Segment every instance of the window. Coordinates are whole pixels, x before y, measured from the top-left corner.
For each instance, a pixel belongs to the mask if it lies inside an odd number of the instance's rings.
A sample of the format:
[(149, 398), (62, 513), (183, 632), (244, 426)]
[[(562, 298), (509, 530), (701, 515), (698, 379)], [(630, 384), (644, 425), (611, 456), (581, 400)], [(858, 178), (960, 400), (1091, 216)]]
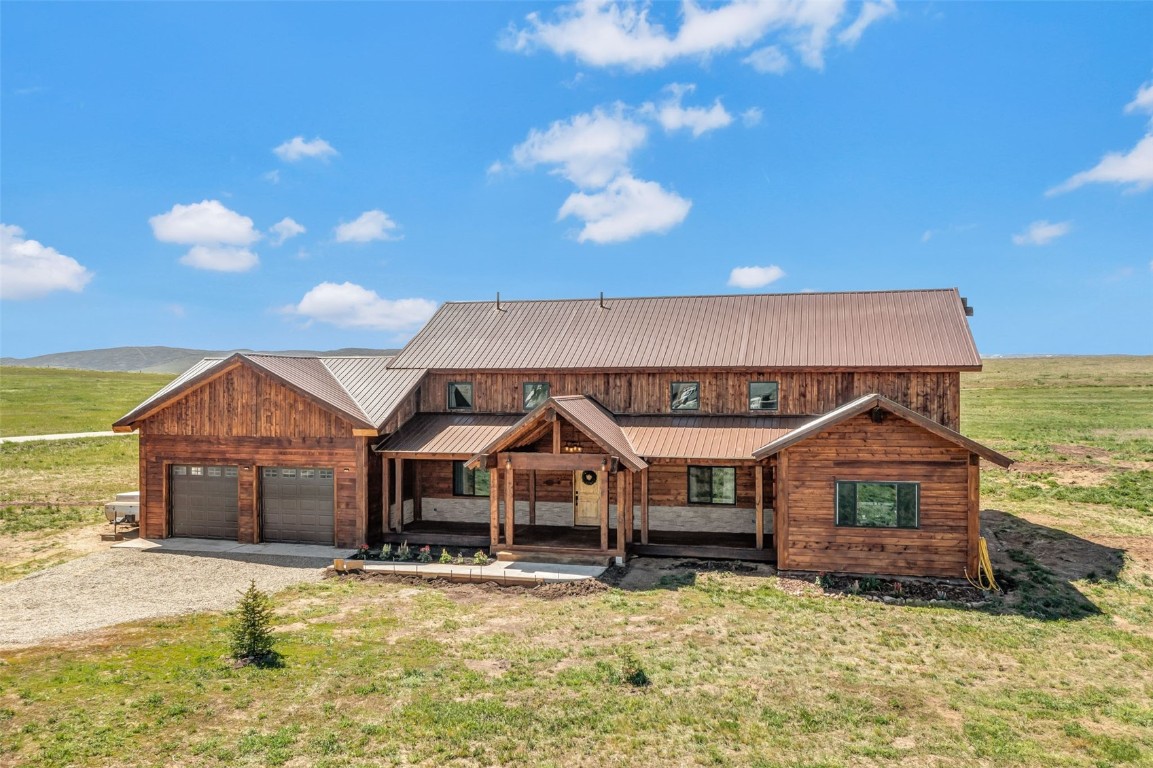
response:
[(218, 477), (222, 476), (222, 467), (216, 466), (207, 467), (207, 472), (208, 476), (213, 477)]
[(837, 491), (836, 510), (836, 525), (841, 526), (903, 528), (919, 528), (919, 484), (908, 482), (859, 482), (837, 481), (836, 486)]
[(464, 461), (453, 461), (453, 493), (457, 496), (481, 496), (488, 497), (490, 493), (490, 479), (488, 471), (482, 468), (474, 470), (466, 469)]
[(749, 410), (755, 411), (762, 410), (774, 411), (778, 410), (779, 404), (778, 396), (779, 390), (778, 382), (753, 381), (749, 382)]
[(736, 501), (735, 482), (735, 467), (720, 467), (688, 466), (688, 499), (691, 504), (706, 504), (735, 505)]
[(329, 469), (319, 469), (319, 479), (333, 479), (333, 470)]
[(473, 410), (473, 386), (471, 382), (452, 382), (447, 385), (447, 406), (449, 410), (458, 410), (469, 411)]
[(699, 382), (673, 382), (671, 385), (671, 410), (698, 410), (700, 406)]
[(263, 477), (268, 478), (275, 478), (278, 476), (278, 472), (276, 468), (271, 468), (267, 467), (262, 469)]
[(534, 409), (543, 403), (549, 398), (550, 392), (550, 385), (546, 382), (527, 382), (522, 385), (523, 403), (524, 410), (529, 411)]
[(173, 465), (173, 473), (176, 475), (187, 475), (187, 467), (183, 465)]
[(199, 466), (193, 466), (189, 468), (190, 475), (197, 476), (203, 476), (204, 472), (204, 468)]
[(299, 476), (303, 479), (311, 479), (315, 477), (315, 470), (310, 468), (308, 469), (299, 469)]
[(237, 467), (233, 466), (225, 467), (224, 472), (225, 477), (237, 477)]

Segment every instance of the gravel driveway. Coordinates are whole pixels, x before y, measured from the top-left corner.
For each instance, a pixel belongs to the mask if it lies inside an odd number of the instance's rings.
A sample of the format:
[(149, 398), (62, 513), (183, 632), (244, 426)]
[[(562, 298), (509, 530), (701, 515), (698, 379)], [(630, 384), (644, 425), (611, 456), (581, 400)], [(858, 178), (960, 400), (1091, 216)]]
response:
[(228, 610), (234, 607), (252, 579), (259, 588), (271, 594), (298, 583), (321, 580), (323, 567), (332, 561), (270, 556), (242, 559), (123, 549), (109, 549), (45, 570), (0, 587), (0, 647), (36, 644), (60, 636), (81, 633), (125, 622), (207, 610)]

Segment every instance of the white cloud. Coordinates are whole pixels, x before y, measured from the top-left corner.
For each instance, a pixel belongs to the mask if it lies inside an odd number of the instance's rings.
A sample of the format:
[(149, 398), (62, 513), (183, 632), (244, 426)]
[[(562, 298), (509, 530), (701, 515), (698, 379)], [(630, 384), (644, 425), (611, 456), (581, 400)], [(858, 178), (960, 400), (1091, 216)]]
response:
[(764, 287), (784, 277), (786, 273), (777, 265), (763, 266), (738, 267), (731, 270), (728, 285), (735, 287), (749, 289)]
[(1012, 242), (1018, 246), (1037, 246), (1044, 245), (1067, 234), (1071, 231), (1071, 221), (1052, 223), (1046, 220), (1040, 220), (1032, 223), (1021, 233), (1012, 236)]
[(504, 164), (498, 160), (492, 162), (488, 167), (486, 171), (487, 175), (493, 176), (501, 174), (504, 170)]
[(267, 181), (272, 184), (279, 184), (281, 180), (280, 177), (280, 171), (276, 169), (263, 173), (263, 178)]
[[(823, 57), (832, 30), (841, 22), (846, 3), (842, 0), (739, 0), (717, 7), (702, 7), (692, 0), (685, 0), (680, 7), (680, 27), (668, 32), (660, 22), (650, 20), (649, 13), (654, 6), (631, 1), (581, 0), (557, 8), (549, 21), (536, 12), (527, 15), (524, 28), (511, 27), (502, 45), (523, 53), (545, 48), (560, 56), (571, 56), (588, 65), (601, 67), (620, 66), (634, 70), (656, 69), (682, 58), (705, 58), (730, 51), (750, 48), (771, 33), (779, 33), (783, 41), (793, 45), (804, 64), (817, 69), (823, 68)], [(854, 42), (873, 19), (863, 20), (859, 17), (850, 28), (859, 27), (846, 38)]]
[(531, 168), (539, 164), (556, 165), (553, 171), (583, 188), (602, 187), (627, 168), (630, 154), (647, 140), (647, 127), (627, 117), (624, 105), (616, 104), (610, 112), (599, 107), (588, 113), (575, 115), (567, 120), (554, 122), (546, 131), (531, 130), (525, 141), (513, 148), (512, 157), (519, 166)]
[(896, 12), (896, 0), (879, 0), (875, 2), (867, 2), (862, 5), (861, 10), (854, 22), (840, 32), (837, 37), (838, 42), (849, 47), (855, 45), (868, 27), (877, 21)]
[(1071, 191), (1089, 183), (1104, 183), (1131, 184), (1133, 192), (1143, 190), (1153, 185), (1153, 132), (1143, 137), (1129, 153), (1107, 153), (1098, 164), (1091, 169), (1076, 174), (1064, 182), (1047, 191), (1046, 195), (1051, 196)]
[(193, 246), (185, 255), (180, 258), (180, 263), (199, 269), (224, 272), (243, 272), (251, 270), (259, 264), (259, 256), (246, 248), (217, 244), (203, 244)]
[(325, 282), (316, 286), (306, 293), (299, 303), (285, 308), (285, 312), (344, 328), (360, 328), (384, 331), (403, 331), (418, 327), (428, 320), (436, 310), (436, 304), (426, 299), (416, 298), (393, 300), (382, 299), (376, 292), (349, 282), (340, 284)]
[(1153, 81), (1143, 85), (1138, 91), (1133, 100), (1125, 108), (1125, 113), (1131, 113), (1141, 111), (1153, 114)]
[(149, 221), (156, 239), (163, 242), (186, 244), (202, 244), (217, 243), (235, 245), (248, 245), (260, 239), (261, 235), (254, 228), (252, 219), (232, 211), (216, 200), (205, 200), (199, 203), (187, 205), (176, 204), (169, 212), (151, 217)]
[(640, 180), (626, 174), (614, 179), (601, 191), (590, 194), (582, 192), (572, 193), (558, 212), (558, 220), (572, 216), (584, 221), (584, 225), (577, 238), (580, 242), (590, 241), (601, 244), (625, 241), (645, 234), (664, 233), (687, 218), (692, 202), (663, 189), (658, 183)]
[(695, 90), (695, 85), (672, 84), (666, 88), (670, 95), (668, 99), (658, 107), (648, 104), (644, 106), (644, 111), (654, 114), (657, 120), (665, 130), (671, 132), (684, 128), (689, 129), (695, 138), (709, 131), (725, 127), (732, 123), (733, 117), (725, 110), (718, 97), (711, 108), (685, 107), (681, 104), (683, 96)]
[(791, 63), (788, 57), (778, 46), (773, 45), (758, 49), (744, 58), (742, 62), (749, 65), (756, 71), (763, 74), (783, 74), (791, 68)]
[(368, 242), (382, 240), (386, 241), (402, 239), (397, 232), (399, 225), (386, 213), (377, 209), (364, 212), (356, 219), (350, 222), (342, 222), (334, 229), (336, 242)]
[(763, 118), (763, 112), (760, 108), (752, 107), (741, 113), (742, 123), (747, 127), (753, 127), (760, 124)]
[(287, 162), (295, 162), (307, 158), (326, 159), (339, 154), (328, 142), (318, 137), (308, 141), (301, 136), (297, 136), (275, 147), (272, 151), (281, 159)]
[(286, 217), (270, 227), (270, 232), (275, 236), (271, 242), (272, 246), (279, 246), (289, 239), (304, 233), (307, 231), (305, 227), (289, 217)]
[(38, 298), (53, 292), (64, 290), (80, 293), (94, 275), (74, 259), (35, 240), (26, 239), (21, 227), (0, 223), (0, 298), (13, 300)]

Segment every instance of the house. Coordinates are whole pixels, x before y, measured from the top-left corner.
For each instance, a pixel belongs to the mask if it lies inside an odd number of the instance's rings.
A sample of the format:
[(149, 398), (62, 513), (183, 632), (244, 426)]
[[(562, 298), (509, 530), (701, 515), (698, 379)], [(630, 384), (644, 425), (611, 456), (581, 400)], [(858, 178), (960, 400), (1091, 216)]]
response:
[(115, 430), (140, 430), (141, 536), (211, 536), (242, 541), (309, 541), (352, 547), (367, 542), (410, 540), (453, 547), (483, 547), (510, 558), (535, 559), (566, 556), (686, 555), (768, 561), (788, 570), (953, 577), (976, 572), (980, 459), (1007, 467), (1010, 459), (960, 434), (960, 373), (982, 367), (966, 318), (971, 311), (955, 289), (905, 291), (446, 303), (395, 358), (300, 358), (245, 354), (200, 363), (120, 420)]

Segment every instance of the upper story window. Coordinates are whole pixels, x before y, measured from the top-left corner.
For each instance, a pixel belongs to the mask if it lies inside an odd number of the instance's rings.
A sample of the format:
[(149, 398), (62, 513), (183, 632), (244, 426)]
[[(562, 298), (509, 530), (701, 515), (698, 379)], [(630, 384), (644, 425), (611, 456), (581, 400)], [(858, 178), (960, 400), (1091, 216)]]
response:
[(688, 501), (692, 504), (736, 505), (735, 467), (688, 466)]
[(836, 486), (836, 522), (837, 526), (904, 528), (919, 528), (919, 483), (909, 482), (875, 482), (837, 481)]
[(447, 385), (447, 408), (450, 410), (469, 411), (473, 410), (474, 405), (473, 386), (472, 382), (452, 382)]
[(465, 467), (465, 461), (453, 461), (453, 494), (457, 496), (482, 496), (486, 497), (490, 495), (490, 476), (488, 471), (482, 468), (471, 470)]
[(762, 381), (750, 381), (749, 386), (749, 411), (777, 411), (779, 407), (779, 387), (778, 382)]
[(700, 410), (700, 389), (699, 382), (672, 382), (670, 392), (670, 406), (672, 411), (687, 410)]
[(525, 411), (530, 411), (542, 404), (549, 398), (550, 392), (550, 385), (546, 382), (527, 382), (522, 385), (523, 407)]

